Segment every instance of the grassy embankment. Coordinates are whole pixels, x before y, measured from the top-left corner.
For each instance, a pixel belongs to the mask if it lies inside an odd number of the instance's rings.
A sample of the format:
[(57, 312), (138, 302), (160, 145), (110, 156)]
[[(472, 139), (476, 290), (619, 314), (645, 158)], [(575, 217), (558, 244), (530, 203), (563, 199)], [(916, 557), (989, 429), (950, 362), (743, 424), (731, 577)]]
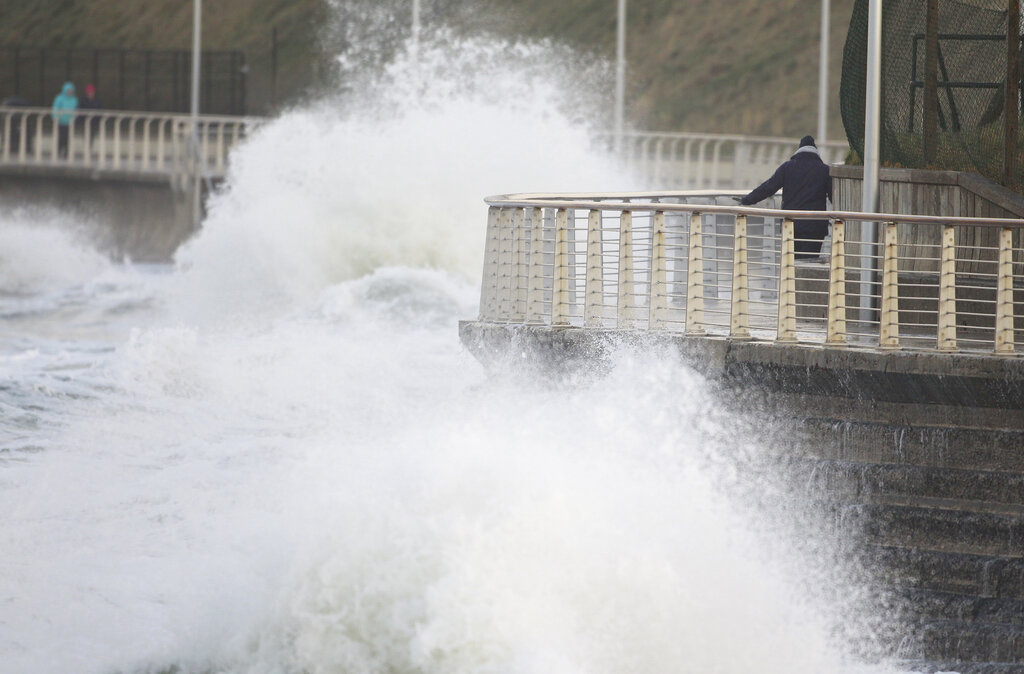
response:
[[(797, 136), (816, 131), (820, 0), (731, 0), (719, 3), (690, 0), (630, 0), (627, 37), (629, 117), (638, 128), (668, 131), (695, 131)], [(204, 3), (204, 44), (207, 48), (244, 50), (250, 67), (248, 99), (253, 112), (267, 112), (270, 99), (270, 35), (276, 26), (279, 35), (278, 92), (280, 100), (294, 100), (317, 84), (317, 64), (322, 62), (321, 30), (331, 11), (325, 0), (222, 0)], [(179, 0), (36, 0), (0, 6), (0, 46), (114, 46), (161, 49), (190, 49), (192, 3)], [(480, 0), (474, 23), (506, 35), (550, 38), (614, 59), (616, 10), (614, 0)], [(854, 0), (832, 0), (829, 136), (844, 137), (838, 112), (840, 57)], [(422, 0), (426, 21), (448, 14), (466, 15), (466, 2)], [(396, 13), (410, 3), (395, 2)]]

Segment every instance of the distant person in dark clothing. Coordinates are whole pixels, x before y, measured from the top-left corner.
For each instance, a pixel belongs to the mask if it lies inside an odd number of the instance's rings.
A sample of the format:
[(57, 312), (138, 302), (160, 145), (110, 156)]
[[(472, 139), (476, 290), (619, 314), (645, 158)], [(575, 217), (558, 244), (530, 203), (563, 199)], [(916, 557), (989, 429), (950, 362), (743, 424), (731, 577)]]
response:
[(75, 94), (74, 84), (69, 81), (63, 85), (61, 93), (56, 96), (52, 106), (53, 118), (57, 125), (58, 139), (58, 156), (67, 157), (70, 125), (74, 116), (74, 112), (78, 106), (78, 100)]
[[(740, 200), (742, 205), (751, 205), (770, 197), (782, 189), (782, 210), (822, 211), (827, 210), (826, 200), (832, 199), (832, 185), (828, 165), (821, 159), (813, 137), (809, 136), (802, 137), (798, 151), (779, 167), (771, 177)], [(828, 232), (829, 220), (794, 220), (796, 259), (809, 259), (819, 257), (822, 242)]]
[(84, 89), (84, 95), (79, 101), (79, 109), (87, 113), (91, 113), (88, 120), (82, 119), (82, 129), (87, 123), (89, 128), (89, 141), (90, 145), (94, 143), (99, 131), (100, 119), (95, 113), (104, 107), (96, 95), (96, 86), (90, 82)]

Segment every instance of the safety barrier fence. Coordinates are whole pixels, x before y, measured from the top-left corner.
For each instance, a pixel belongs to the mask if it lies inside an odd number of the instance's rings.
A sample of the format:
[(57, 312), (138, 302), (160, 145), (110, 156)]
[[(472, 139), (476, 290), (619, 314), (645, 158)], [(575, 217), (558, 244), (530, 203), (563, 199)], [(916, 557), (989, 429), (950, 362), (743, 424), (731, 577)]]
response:
[(199, 117), (194, 131), (190, 115), (115, 111), (91, 111), (59, 112), (61, 116), (68, 115), (66, 150), (60, 147), (59, 123), (52, 110), (46, 108), (0, 107), (0, 164), (20, 166), (63, 166), (102, 170), (121, 170), (142, 173), (179, 173), (192, 170), (197, 157), (202, 158), (202, 172), (208, 177), (221, 177), (226, 172), (229, 150), (240, 142), (259, 120), (255, 118), (205, 115)]
[[(623, 159), (635, 175), (647, 184), (659, 189), (737, 189), (753, 187), (769, 177), (778, 165), (790, 157), (798, 147), (798, 139), (717, 134), (629, 132), (623, 135), (621, 153)], [(829, 164), (844, 163), (850, 148), (845, 141), (820, 143), (818, 148), (823, 160)], [(612, 137), (604, 137), (602, 141), (612, 144)]]
[[(480, 312), (481, 322), (604, 329), (643, 329), (788, 343), (812, 343), (832, 347), (907, 348), (948, 352), (978, 351), (1007, 356), (1019, 356), (1024, 335), (1024, 220), (946, 217), (828, 211), (801, 212), (738, 206), (735, 192), (681, 192), (613, 194), (525, 194), (490, 197)], [(830, 219), (831, 231), (822, 253), (810, 259), (797, 259), (794, 219)], [(900, 245), (901, 228), (926, 227), (936, 233), (931, 244)], [(978, 248), (975, 227), (991, 230), (994, 245)]]

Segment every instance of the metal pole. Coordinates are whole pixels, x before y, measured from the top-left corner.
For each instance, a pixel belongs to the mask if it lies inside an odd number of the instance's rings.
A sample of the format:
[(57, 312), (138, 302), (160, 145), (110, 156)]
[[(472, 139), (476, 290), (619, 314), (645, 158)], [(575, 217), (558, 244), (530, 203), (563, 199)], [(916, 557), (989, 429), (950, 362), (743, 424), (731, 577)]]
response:
[[(881, 57), (882, 0), (869, 0), (865, 116), (864, 162), (862, 212), (877, 213), (879, 204), (879, 176)], [(875, 222), (864, 222), (862, 232), (862, 262), (860, 292), (860, 321), (870, 321), (874, 315), (873, 282), (877, 274), (877, 260), (875, 254), (877, 235)]]
[(202, 0), (193, 0), (194, 5), (191, 98), (191, 126), (194, 157), (193, 178), (193, 225), (198, 226), (201, 219), (201, 162), (198, 129), (200, 78), (201, 41), (201, 6)]
[(414, 61), (418, 60), (420, 25), (420, 0), (413, 0), (412, 9), (412, 35), (410, 51)]
[(614, 124), (614, 150), (617, 157), (622, 152), (624, 119), (624, 94), (625, 60), (626, 0), (618, 0), (617, 38), (616, 57), (616, 78)]
[(821, 21), (821, 37), (819, 67), (819, 86), (818, 109), (817, 140), (819, 147), (826, 141), (827, 123), (827, 110), (829, 43), (830, 0), (822, 0)]

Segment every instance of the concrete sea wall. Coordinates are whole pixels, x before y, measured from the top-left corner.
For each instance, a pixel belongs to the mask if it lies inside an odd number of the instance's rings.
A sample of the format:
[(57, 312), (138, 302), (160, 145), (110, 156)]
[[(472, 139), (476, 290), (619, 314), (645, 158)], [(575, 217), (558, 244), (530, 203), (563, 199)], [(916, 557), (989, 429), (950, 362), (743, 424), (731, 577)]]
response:
[(789, 486), (788, 497), (815, 513), (816, 526), (864, 570), (863, 583), (878, 615), (881, 651), (873, 654), (915, 671), (952, 671), (975, 674), (1024, 674), (1024, 357), (825, 348), (812, 345), (785, 345), (672, 334), (466, 322), (459, 324), (462, 341), (483, 363), (526, 362), (553, 375), (566, 369), (600, 367), (607, 353), (625, 341), (637, 347), (673, 348), (714, 384), (723, 402), (742, 411), (742, 417), (769, 420), (781, 438), (755, 466), (759, 477), (770, 474)]

